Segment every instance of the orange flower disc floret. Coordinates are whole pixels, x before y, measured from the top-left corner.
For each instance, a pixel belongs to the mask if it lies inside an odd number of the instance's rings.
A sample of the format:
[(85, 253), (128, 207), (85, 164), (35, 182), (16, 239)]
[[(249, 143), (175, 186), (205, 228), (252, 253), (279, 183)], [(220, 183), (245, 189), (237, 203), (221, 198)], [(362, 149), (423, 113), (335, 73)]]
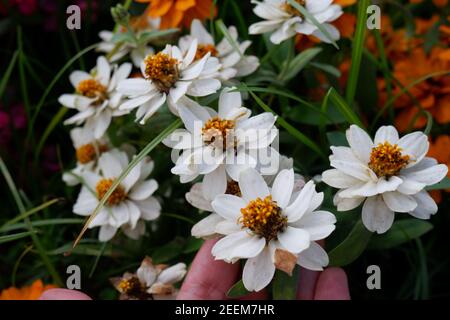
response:
[(94, 79), (87, 79), (79, 82), (76, 89), (77, 93), (89, 98), (97, 98), (97, 99), (96, 103), (99, 104), (106, 100), (106, 96), (107, 88), (101, 84), (101, 83)]
[(202, 129), (203, 139), (206, 143), (217, 143), (218, 141), (222, 141), (224, 151), (227, 147), (227, 138), (229, 133), (233, 130), (235, 126), (235, 122), (232, 120), (223, 120), (218, 117), (214, 117), (206, 122), (206, 123)]
[[(110, 196), (107, 201), (107, 204), (111, 206), (116, 205), (125, 200), (127, 196), (127, 195), (125, 191), (122, 186), (119, 185), (113, 192)], [(111, 187), (114, 181), (114, 179), (102, 179), (97, 183), (96, 188), (97, 197), (100, 201), (108, 191)]]
[(219, 53), (218, 52), (214, 45), (210, 44), (199, 44), (196, 52), (195, 59), (196, 61), (201, 59), (202, 58), (208, 53), (210, 53), (211, 56), (216, 57), (217, 57)]
[(145, 65), (145, 77), (153, 82), (161, 92), (168, 93), (173, 86), (179, 78), (178, 61), (177, 59), (171, 57), (164, 53), (160, 52), (155, 55), (150, 55), (146, 57), (144, 61)]
[(401, 169), (405, 167), (409, 163), (410, 157), (407, 155), (402, 155), (401, 150), (397, 144), (392, 145), (388, 142), (384, 142), (373, 148), (370, 157), (369, 167), (373, 170), (378, 177), (390, 177), (395, 175), (399, 173)]

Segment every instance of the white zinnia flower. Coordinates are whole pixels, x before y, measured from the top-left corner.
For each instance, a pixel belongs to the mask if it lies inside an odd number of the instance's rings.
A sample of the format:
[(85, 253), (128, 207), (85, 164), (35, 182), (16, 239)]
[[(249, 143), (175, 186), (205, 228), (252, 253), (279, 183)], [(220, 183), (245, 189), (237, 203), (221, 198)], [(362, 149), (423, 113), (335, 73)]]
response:
[(346, 132), (347, 139), (350, 147), (330, 147), (333, 153), (330, 157), (331, 166), (335, 168), (325, 171), (322, 176), (323, 181), (333, 187), (341, 189), (335, 196), (334, 201), (339, 211), (352, 210), (364, 202), (362, 209), (362, 220), (367, 229), (379, 233), (384, 233), (392, 226), (395, 212), (404, 212), (421, 219), (429, 219), (431, 215), (437, 213), (437, 206), (434, 201), (424, 189), (427, 186), (435, 184), (445, 177), (448, 169), (445, 165), (438, 165), (436, 159), (425, 157), (429, 148), (429, 143), (426, 135), (421, 132), (413, 132), (400, 138), (396, 129), (392, 126), (383, 126), (378, 129), (373, 142), (366, 132), (353, 124)]
[[(237, 196), (241, 196), (241, 193), (238, 182), (234, 181), (227, 174), (227, 183), (225, 189), (218, 184), (214, 176), (206, 175), (202, 182), (195, 183), (185, 197), (188, 202), (194, 207), (200, 210), (212, 213), (197, 223), (192, 227), (191, 233), (194, 237), (206, 239), (221, 235), (221, 229), (216, 227), (219, 223), (226, 220), (214, 212), (211, 204), (217, 195), (224, 194), (229, 194)], [(277, 175), (281, 170), (293, 168), (293, 159), (281, 156), (277, 173), (270, 176), (262, 176), (268, 185), (272, 185), (273, 182)], [(296, 192), (301, 190), (305, 183), (304, 178), (300, 175), (296, 174), (295, 178), (294, 191)]]
[[(256, 6), (253, 11), (258, 16), (266, 20), (261, 22), (256, 23), (250, 26), (249, 31), (250, 34), (272, 33), (270, 39), (274, 44), (278, 44), (285, 40), (295, 36), (297, 33), (302, 34), (315, 36), (324, 42), (330, 43), (330, 39), (318, 29), (314, 23), (304, 18), (302, 14), (285, 0), (263, 0), (263, 2), (252, 0)], [(333, 0), (294, 0), (304, 7), (325, 29), (334, 41), (338, 40), (340, 36), (338, 29), (329, 23), (341, 16), (343, 12), (340, 5), (332, 4)]]
[(69, 77), (71, 84), (75, 87), (76, 94), (65, 94), (59, 97), (59, 102), (66, 107), (76, 109), (78, 113), (65, 121), (64, 124), (75, 124), (79, 125), (85, 123), (88, 130), (93, 130), (95, 139), (100, 139), (109, 127), (112, 117), (121, 116), (129, 112), (120, 110), (118, 108), (122, 98), (122, 95), (116, 91), (117, 84), (128, 77), (133, 66), (129, 63), (124, 63), (119, 67), (110, 65), (104, 56), (100, 56), (97, 60), (97, 65), (91, 74), (84, 71), (73, 71)]
[[(131, 238), (136, 239), (145, 233), (145, 225), (144, 221), (154, 220), (160, 216), (161, 206), (156, 198), (152, 196), (158, 187), (158, 183), (153, 179), (147, 179), (153, 168), (153, 161), (147, 158), (136, 165), (123, 181), (114, 191), (104, 206), (90, 224), (89, 228), (100, 226), (99, 241), (108, 241), (113, 237), (119, 228), (122, 228), (125, 234)], [(101, 155), (98, 161), (99, 171), (98, 173), (87, 171), (83, 174), (84, 184), (73, 209), (74, 213), (79, 215), (86, 216), (91, 215), (99, 202), (109, 189), (115, 180), (124, 170), (129, 164), (127, 153), (114, 149)]]
[(187, 272), (185, 263), (179, 263), (170, 267), (161, 264), (155, 265), (150, 257), (146, 257), (142, 262), (136, 273), (132, 273), (126, 272), (122, 277), (112, 278), (111, 281), (116, 288), (121, 293), (120, 300), (132, 300), (136, 299), (141, 300), (146, 300), (150, 299), (159, 300), (165, 299), (163, 300), (175, 299), (179, 291), (174, 286), (174, 284), (182, 280)]
[(244, 53), (251, 44), (251, 41), (245, 41), (241, 43), (238, 43), (238, 35), (237, 30), (234, 26), (230, 26), (228, 29), (229, 34), (238, 47), (239, 47), (240, 53), (236, 51), (234, 47), (225, 37), (216, 45), (213, 38), (200, 21), (196, 19), (193, 20), (191, 25), (190, 34), (180, 38), (179, 42), (179, 46), (182, 52), (186, 52), (195, 38), (198, 42), (198, 46), (195, 58), (197, 61), (209, 52), (213, 56), (219, 59), (221, 66), (218, 71), (219, 73), (220, 80), (225, 81), (234, 78), (246, 76), (254, 72), (259, 67), (259, 59), (255, 56), (245, 56)]
[[(231, 92), (234, 88), (225, 88), (220, 95), (218, 105), (218, 112), (208, 107), (203, 107), (191, 100), (182, 102), (189, 102), (179, 105), (179, 114), (186, 128), (174, 131), (170, 136), (163, 141), (164, 144), (176, 150), (183, 150), (171, 172), (179, 176), (182, 183), (190, 182), (200, 175), (205, 175), (205, 179), (212, 179), (216, 188), (225, 192), (227, 184), (227, 175), (237, 182), (240, 171), (249, 167), (261, 167), (260, 159), (265, 156), (264, 161), (270, 162), (267, 171), (272, 169), (272, 162), (279, 161), (279, 154), (270, 145), (278, 135), (278, 131), (275, 126), (276, 117), (271, 113), (266, 112), (250, 118), (250, 110), (242, 106), (242, 99), (239, 92)], [(274, 165), (274, 170), (266, 174), (273, 174), (278, 167)], [(270, 155), (263, 151), (270, 150)]]
[(63, 180), (67, 185), (72, 186), (79, 184), (84, 171), (93, 171), (96, 167), (97, 161), (101, 154), (110, 148), (109, 140), (105, 137), (99, 139), (95, 139), (93, 131), (82, 127), (78, 127), (71, 130), (70, 134), (76, 153), (77, 162), (76, 167), (63, 174)]
[[(117, 62), (128, 54), (135, 67), (139, 68), (142, 62), (147, 55), (155, 53), (153, 49), (145, 44), (136, 45), (132, 43), (128, 42), (124, 42), (117, 50), (109, 59), (110, 62)], [(117, 48), (117, 43), (112, 41), (115, 33), (105, 30), (99, 33), (99, 36), (102, 40), (97, 47), (97, 51), (102, 52), (106, 54), (110, 53)]]
[(229, 262), (234, 262), (239, 259), (248, 259), (245, 264), (242, 278), (247, 291), (260, 291), (269, 284), (273, 277), (276, 268), (288, 262), (281, 258), (293, 261), (290, 270), (297, 264), (311, 270), (322, 270), (328, 263), (328, 257), (326, 253), (315, 241), (326, 238), (335, 228), (336, 219), (333, 214), (326, 211), (315, 211), (323, 201), (323, 193), (316, 193), (314, 181), (309, 181), (300, 192), (294, 192), (294, 171), (284, 169), (278, 175), (270, 189), (260, 174), (255, 170), (250, 168), (240, 173), (239, 186), (243, 197), (228, 195), (218, 195), (212, 203), (213, 210), (225, 219), (221, 224), (220, 228), (226, 236), (217, 242), (211, 250), (214, 257)]
[(205, 70), (207, 65), (215, 65), (217, 70), (219, 66), (218, 60), (207, 54), (200, 60), (194, 61), (197, 50), (197, 42), (195, 39), (187, 52), (184, 56), (178, 47), (169, 45), (162, 51), (155, 55), (148, 55), (141, 64), (141, 71), (144, 78), (134, 78), (125, 80), (120, 83), (117, 90), (127, 96), (129, 100), (123, 103), (120, 107), (121, 110), (130, 110), (139, 107), (136, 114), (137, 119), (143, 124), (167, 101), (169, 107), (172, 112), (177, 113), (177, 104), (181, 98), (187, 96), (200, 97), (215, 93), (221, 86), (221, 81), (212, 78), (202, 79), (202, 74)]

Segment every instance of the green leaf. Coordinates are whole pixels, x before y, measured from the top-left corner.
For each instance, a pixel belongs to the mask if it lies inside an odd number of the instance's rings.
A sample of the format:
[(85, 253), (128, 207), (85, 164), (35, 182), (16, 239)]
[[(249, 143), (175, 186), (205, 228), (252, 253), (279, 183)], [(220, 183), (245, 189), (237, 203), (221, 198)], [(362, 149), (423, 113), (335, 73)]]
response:
[(123, 32), (115, 33), (111, 39), (112, 42), (115, 43), (131, 43), (133, 44), (137, 42), (135, 36), (133, 32), (127, 31), (128, 32)]
[(328, 101), (330, 101), (337, 107), (340, 112), (350, 124), (354, 124), (360, 126), (358, 127), (364, 128), (364, 126), (359, 118), (338, 92), (332, 87), (328, 91), (327, 95)]
[(15, 65), (16, 62), (18, 58), (19, 53), (20, 52), (16, 50), (13, 55), (4, 74), (0, 83), (0, 98), (2, 97), (5, 89)]
[(232, 286), (227, 293), (227, 296), (230, 298), (239, 298), (249, 294), (250, 293), (245, 287), (242, 280), (240, 280)]
[(331, 146), (348, 146), (348, 142), (346, 136), (343, 132), (337, 131), (330, 131), (332, 132), (327, 132), (327, 138)]
[(346, 96), (346, 100), (348, 104), (352, 104), (355, 96), (360, 72), (360, 68), (365, 40), (366, 27), (367, 19), (367, 8), (371, 0), (358, 0), (358, 9), (356, 27), (355, 36), (353, 40), (352, 45), (351, 65), (348, 78), (347, 85)]
[(296, 266), (291, 276), (280, 270), (276, 270), (273, 282), (272, 293), (274, 300), (295, 300), (296, 298), (299, 272), (299, 268), (300, 267)]
[(342, 73), (341, 72), (340, 70), (333, 66), (329, 64), (320, 63), (316, 62), (311, 62), (309, 65), (316, 68), (321, 70), (337, 78), (340, 78)]
[(398, 246), (409, 241), (420, 237), (431, 230), (434, 226), (429, 222), (416, 219), (406, 219), (397, 221), (392, 225), (391, 229), (385, 233), (380, 235), (374, 235), (371, 239), (367, 249), (375, 249), (379, 250), (388, 249)]
[(75, 241), (73, 247), (75, 247), (82, 237), (87, 230), (88, 226), (98, 213), (104, 206), (107, 200), (111, 195), (114, 191), (137, 164), (141, 161), (163, 140), (171, 133), (181, 125), (181, 120), (177, 119), (144, 147), (139, 153), (138, 155), (134, 157), (127, 167), (114, 182), (99, 202), (97, 206), (86, 222), (83, 228), (78, 236)]
[[(58, 219), (46, 219), (34, 221), (30, 222), (33, 227), (49, 226), (57, 225), (78, 224), (82, 224), (84, 221), (84, 219), (72, 218), (62, 218)], [(14, 230), (27, 228), (27, 225), (24, 223), (18, 223), (14, 224), (10, 224), (2, 226), (0, 230), (1, 232), (5, 232)]]
[(320, 156), (325, 159), (326, 157), (322, 150), (320, 148), (315, 142), (299, 131), (285, 120), (279, 116), (267, 105), (255, 94), (249, 90), (249, 92), (253, 98), (262, 109), (267, 112), (270, 112), (277, 116), (277, 121), (279, 125), (286, 129), (290, 134), (316, 153)]
[(304, 7), (294, 0), (287, 0), (289, 4), (300, 12), (303, 16), (317, 27), (328, 39), (333, 46), (337, 49), (339, 49), (338, 45), (337, 45), (330, 34), (316, 18), (307, 11)]
[(141, 44), (145, 44), (151, 41), (155, 40), (159, 38), (164, 37), (175, 34), (179, 32), (179, 29), (174, 28), (172, 29), (147, 31), (140, 34), (138, 38), (138, 43)]
[(355, 225), (350, 233), (346, 239), (329, 252), (330, 266), (335, 266), (339, 267), (348, 265), (357, 259), (363, 252), (366, 248), (372, 235), (372, 232), (368, 231), (360, 219)]
[(2, 244), (8, 242), (17, 240), (22, 238), (29, 237), (30, 235), (35, 233), (35, 231), (32, 232), (28, 231), (27, 232), (23, 232), (9, 235), (1, 236), (0, 237), (0, 244)]
[(426, 187), (426, 190), (435, 190), (450, 189), (450, 179), (447, 175), (443, 180), (436, 184), (432, 185), (428, 187)]
[(176, 237), (175, 239), (164, 245), (160, 246), (153, 252), (152, 257), (155, 263), (165, 263), (177, 257), (182, 254), (183, 248), (185, 247), (186, 243), (186, 239), (180, 237)]
[(296, 76), (307, 64), (319, 54), (322, 50), (321, 48), (310, 48), (300, 53), (290, 62), (286, 72), (280, 80), (283, 81), (288, 81)]
[(229, 33), (227, 28), (221, 19), (220, 19), (216, 21), (216, 27), (219, 29), (226, 39), (237, 53), (243, 58), (243, 54), (240, 49), (238, 44), (237, 43), (232, 37)]

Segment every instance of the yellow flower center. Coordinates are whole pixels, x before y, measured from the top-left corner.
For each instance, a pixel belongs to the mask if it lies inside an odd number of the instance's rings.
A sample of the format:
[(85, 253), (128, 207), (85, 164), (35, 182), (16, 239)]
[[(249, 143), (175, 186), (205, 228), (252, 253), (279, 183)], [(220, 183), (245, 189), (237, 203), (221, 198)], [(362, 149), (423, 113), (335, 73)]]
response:
[(203, 141), (209, 144), (214, 143), (218, 148), (221, 144), (224, 150), (228, 148), (227, 141), (228, 135), (231, 134), (235, 126), (235, 122), (232, 120), (223, 120), (218, 117), (214, 117), (206, 122), (206, 123), (202, 129)]
[(107, 88), (101, 84), (101, 83), (94, 79), (85, 79), (87, 80), (83, 80), (78, 84), (76, 89), (77, 93), (89, 98), (97, 98), (96, 102), (93, 104), (97, 105), (101, 104), (105, 99), (106, 101), (107, 95), (106, 97)]
[(263, 199), (259, 198), (255, 200), (250, 201), (247, 207), (241, 209), (241, 216), (239, 220), (243, 225), (259, 236), (265, 238), (267, 242), (277, 238), (278, 233), (283, 231), (287, 226), (287, 218), (282, 215), (282, 210), (277, 205), (275, 201), (273, 201), (271, 196), (268, 196)]
[(197, 48), (196, 54), (195, 57), (195, 61), (199, 60), (204, 57), (208, 52), (209, 54), (210, 52), (211, 56), (217, 57), (218, 56), (218, 52), (214, 45), (210, 44), (199, 44)]
[[(110, 196), (107, 201), (107, 204), (112, 206), (115, 205), (119, 204), (121, 202), (126, 199), (127, 195), (125, 191), (122, 186), (119, 185), (113, 192)], [(108, 191), (111, 187), (114, 181), (114, 179), (102, 179), (97, 183), (96, 188), (97, 197), (100, 201)]]
[[(294, 16), (298, 16), (303, 18), (303, 15), (294, 7), (286, 1), (287, 2), (282, 5), (282, 10)], [(306, 3), (306, 1), (304, 0), (294, 0), (295, 2), (304, 7), (305, 7)]]
[(153, 82), (161, 92), (168, 93), (170, 89), (176, 82), (179, 78), (178, 61), (177, 59), (171, 57), (164, 53), (160, 52), (155, 55), (150, 55), (146, 57), (144, 61), (145, 65), (145, 77)]
[(240, 197), (242, 196), (241, 191), (238, 182), (234, 181), (235, 180), (231, 180), (227, 182), (226, 194), (234, 195)]
[(76, 149), (76, 155), (77, 159), (81, 164), (85, 164), (96, 159), (97, 157), (97, 153), (100, 153), (99, 154), (108, 150), (108, 147), (105, 145), (99, 145), (97, 151), (93, 144), (86, 144)]
[(409, 159), (410, 159), (408, 155), (402, 155), (401, 150), (397, 144), (392, 145), (388, 142), (383, 142), (385, 143), (380, 143), (375, 147), (372, 150), (370, 157), (369, 167), (373, 170), (378, 177), (390, 177), (395, 175), (399, 173), (401, 169), (405, 167), (409, 163)]
[(119, 289), (124, 293), (130, 295), (136, 296), (140, 294), (144, 291), (144, 288), (137, 277), (131, 277), (133, 278), (126, 279), (122, 279), (118, 285)]

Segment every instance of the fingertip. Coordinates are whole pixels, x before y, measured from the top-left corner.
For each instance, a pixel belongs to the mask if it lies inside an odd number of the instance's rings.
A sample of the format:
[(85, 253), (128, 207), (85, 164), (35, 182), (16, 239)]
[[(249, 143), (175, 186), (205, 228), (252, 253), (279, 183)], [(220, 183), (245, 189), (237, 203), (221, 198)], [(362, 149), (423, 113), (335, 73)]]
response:
[(92, 300), (90, 297), (82, 292), (74, 290), (57, 288), (53, 289), (50, 289), (43, 292), (42, 294), (39, 298), (39, 300)]
[(348, 284), (348, 280), (347, 276), (345, 272), (342, 268), (331, 267), (324, 270), (319, 276), (316, 287), (315, 294), (315, 300), (350, 300), (350, 294)]

